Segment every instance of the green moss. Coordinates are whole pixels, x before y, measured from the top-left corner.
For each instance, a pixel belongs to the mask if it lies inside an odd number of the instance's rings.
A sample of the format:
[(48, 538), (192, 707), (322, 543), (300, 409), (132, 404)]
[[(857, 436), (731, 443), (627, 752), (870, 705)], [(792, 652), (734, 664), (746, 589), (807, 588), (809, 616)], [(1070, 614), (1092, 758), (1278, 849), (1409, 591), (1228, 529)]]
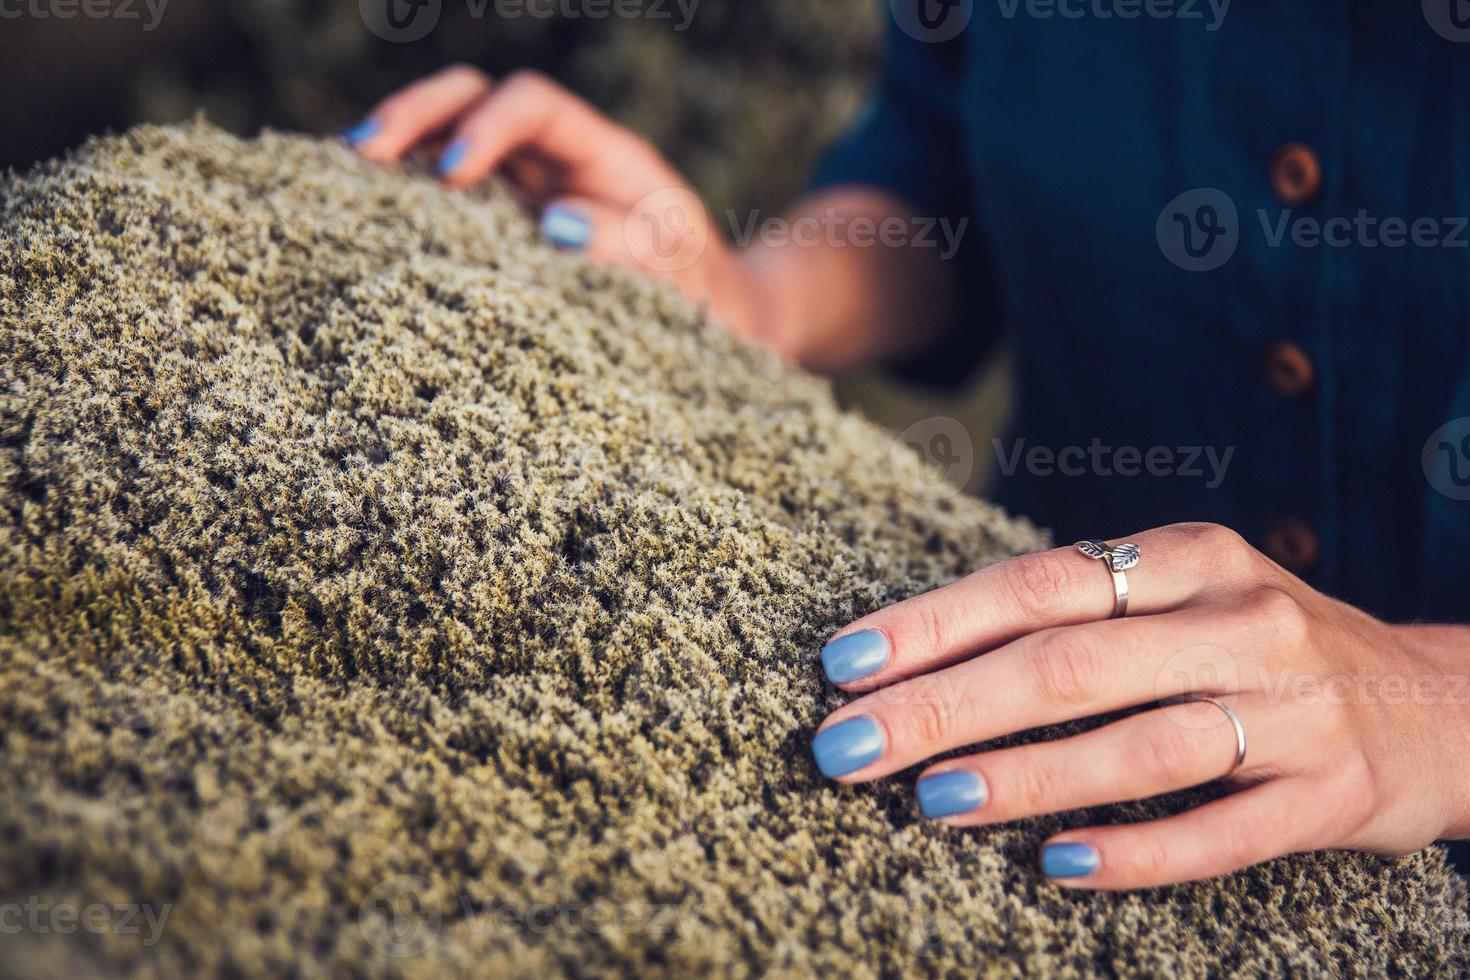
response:
[[(1434, 850), (1395, 863), (1354, 855), (1296, 856), (1218, 881), (1131, 896), (1061, 893), (1035, 873), (1034, 847), (1066, 821), (1141, 818), (1178, 800), (961, 833), (918, 820), (908, 777), (847, 789), (820, 779), (809, 759), (809, 733), (839, 699), (821, 683), (816, 649), (849, 618), (1044, 541), (985, 503), (951, 496), (875, 428), (836, 409), (827, 388), (732, 342), (669, 292), (547, 252), (504, 197), (447, 194), (423, 177), (365, 166), (334, 145), (269, 134), (246, 144), (204, 127), (136, 130), (4, 184), (0, 217), (0, 902), (147, 903), (170, 912), (157, 945), (139, 935), (8, 933), (1, 972), (70, 974), (529, 975), (1168, 973), (1463, 974), (1470, 964), (1465, 891)], [(389, 932), (387, 908), (419, 914), (420, 931)]]

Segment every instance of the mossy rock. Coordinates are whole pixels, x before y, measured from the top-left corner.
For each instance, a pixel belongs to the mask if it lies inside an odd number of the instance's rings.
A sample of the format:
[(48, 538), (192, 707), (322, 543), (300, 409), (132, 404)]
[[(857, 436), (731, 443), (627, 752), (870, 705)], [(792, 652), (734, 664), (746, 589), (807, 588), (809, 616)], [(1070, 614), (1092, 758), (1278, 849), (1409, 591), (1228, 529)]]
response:
[[(879, 430), (835, 407), (828, 388), (730, 340), (670, 291), (548, 251), (506, 196), (450, 193), (412, 172), (372, 168), (333, 144), (275, 134), (247, 143), (202, 126), (138, 130), (3, 183), (0, 232), (0, 905), (103, 906), (109, 929), (5, 933), (0, 973), (349, 976), (1143, 974), (1463, 975), (1470, 966), (1465, 890), (1436, 849), (1397, 862), (1344, 853), (1289, 857), (1213, 882), (1133, 894), (1061, 892), (1035, 871), (1035, 847), (1049, 832), (1090, 819), (1136, 819), (1184, 805), (1180, 798), (968, 832), (936, 827), (916, 817), (910, 774), (857, 788), (824, 781), (809, 760), (809, 735), (840, 697), (822, 682), (816, 649), (850, 618), (1046, 542), (1031, 526), (950, 491)], [(111, 909), (142, 903), (161, 928), (135, 917), (128, 932)]]

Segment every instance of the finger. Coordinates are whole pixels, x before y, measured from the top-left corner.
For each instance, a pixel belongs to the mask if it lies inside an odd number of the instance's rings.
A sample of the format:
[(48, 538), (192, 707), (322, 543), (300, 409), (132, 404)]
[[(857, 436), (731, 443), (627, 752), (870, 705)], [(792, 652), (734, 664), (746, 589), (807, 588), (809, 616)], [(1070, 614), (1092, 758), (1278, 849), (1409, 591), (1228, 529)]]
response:
[(532, 151), (519, 151), (508, 156), (500, 169), (520, 192), (525, 203), (539, 212), (545, 210), (559, 191), (563, 183), (561, 167), (542, 158)]
[(472, 67), (460, 65), (450, 67), (411, 85), (387, 98), (368, 115), (368, 123), (353, 129), (358, 136), (353, 142), (357, 151), (367, 158), (382, 162), (397, 159), (427, 137), (446, 128), (490, 91), (491, 83), (487, 76)]
[(1084, 829), (1061, 834), (1043, 844), (1040, 859), (1043, 872), (1060, 886), (1108, 890), (1147, 888), (1215, 877), (1283, 855), (1315, 848), (1330, 817), (1305, 781), (1286, 778), (1261, 784), (1174, 817), (1130, 825)]
[(1172, 705), (1133, 716), (1077, 736), (950, 760), (930, 768), (918, 779), (916, 793), (924, 816), (958, 826), (982, 825), (1112, 803), (1139, 800), (1196, 786), (1230, 775), (1245, 779), (1272, 766), (1261, 747), (1281, 745), (1280, 714), (1237, 705), (1233, 708), (1257, 743), (1243, 768), (1234, 770), (1238, 752), (1237, 729), (1215, 704), (1193, 703)]
[[(1040, 629), (1105, 620), (1113, 613), (1114, 593), (1110, 572), (1103, 564), (1069, 547), (1020, 557), (992, 565), (949, 586), (890, 606), (849, 625), (821, 652), (828, 679), (847, 690), (869, 690), (932, 670), (992, 649)], [(1246, 583), (1256, 553), (1234, 532), (1214, 525), (1193, 524), (1156, 529), (1126, 539), (1142, 547), (1141, 563), (1126, 572), (1132, 594), (1130, 615), (1143, 615), (1175, 610), (1204, 594), (1222, 594)]]
[(561, 197), (552, 201), (543, 212), (540, 225), (543, 238), (550, 244), (562, 250), (580, 252), (595, 261), (632, 265), (632, 261), (622, 235), (623, 212), (602, 202), (583, 197)]
[[(862, 696), (828, 716), (813, 743), (824, 774), (853, 782), (885, 776), (947, 751), (1018, 732), (1147, 704), (1177, 695), (1195, 693), (1220, 697), (1226, 701), (1260, 683), (1260, 674), (1246, 671), (1236, 650), (1271, 651), (1291, 645), (1290, 627), (1279, 627), (1270, 619), (1268, 599), (1234, 609), (1196, 608), (1165, 615), (1061, 627), (1032, 634), (981, 657)], [(862, 751), (843, 748), (855, 738)]]
[(553, 81), (535, 73), (523, 72), (511, 76), (459, 123), (440, 166), (445, 181), (460, 187), (483, 179), (516, 151), (530, 150), (563, 169), (567, 192), (598, 197), (616, 197), (628, 204), (661, 187), (679, 183), (679, 178), (649, 146), (629, 131), (611, 122), (594, 108)]

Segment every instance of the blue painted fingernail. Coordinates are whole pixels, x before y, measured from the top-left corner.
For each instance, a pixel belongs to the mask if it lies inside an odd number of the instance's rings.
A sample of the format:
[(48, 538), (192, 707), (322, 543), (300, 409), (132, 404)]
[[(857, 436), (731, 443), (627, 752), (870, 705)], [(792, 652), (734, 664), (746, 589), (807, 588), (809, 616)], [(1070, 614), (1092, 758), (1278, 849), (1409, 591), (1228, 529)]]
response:
[(813, 739), (812, 750), (819, 769), (827, 778), (836, 778), (859, 770), (876, 760), (883, 754), (885, 747), (882, 730), (874, 720), (864, 716), (835, 725), (818, 733)]
[(866, 630), (841, 637), (830, 642), (821, 652), (821, 658), (827, 678), (834, 684), (851, 683), (875, 673), (888, 662), (890, 651), (888, 640), (882, 632), (875, 630)]
[(469, 149), (468, 144), (463, 140), (455, 140), (446, 148), (440, 157), (437, 166), (440, 175), (446, 175), (454, 171), (463, 161)]
[(1096, 849), (1089, 845), (1080, 843), (1057, 843), (1047, 845), (1043, 848), (1041, 861), (1043, 872), (1050, 878), (1074, 878), (1085, 877), (1095, 872), (1100, 865), (1100, 857)]
[(355, 147), (371, 138), (381, 130), (381, 123), (374, 119), (367, 119), (344, 130), (340, 137), (350, 145)]
[(584, 250), (590, 242), (592, 230), (590, 221), (581, 211), (562, 205), (553, 205), (544, 212), (541, 223), (541, 231), (544, 238), (553, 246), (564, 249), (578, 251)]
[(986, 782), (979, 774), (964, 770), (939, 773), (921, 778), (917, 784), (916, 791), (922, 813), (926, 818), (935, 819), (970, 812), (985, 804), (988, 799), (988, 788)]

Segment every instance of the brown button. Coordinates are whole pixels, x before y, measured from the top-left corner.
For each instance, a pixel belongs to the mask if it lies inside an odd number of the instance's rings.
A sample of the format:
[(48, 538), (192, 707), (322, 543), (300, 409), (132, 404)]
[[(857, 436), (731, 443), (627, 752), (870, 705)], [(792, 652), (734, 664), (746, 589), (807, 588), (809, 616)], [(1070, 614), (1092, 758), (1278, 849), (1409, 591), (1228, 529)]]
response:
[(1315, 378), (1315, 368), (1311, 359), (1301, 347), (1289, 342), (1279, 342), (1272, 345), (1267, 351), (1264, 362), (1264, 367), (1269, 385), (1283, 397), (1295, 397), (1304, 394), (1312, 388)]
[(1264, 549), (1268, 555), (1288, 570), (1300, 574), (1306, 572), (1316, 565), (1320, 550), (1320, 544), (1316, 535), (1303, 521), (1293, 518), (1279, 520), (1270, 528), (1265, 537)]
[(1305, 144), (1293, 142), (1281, 146), (1273, 156), (1270, 167), (1273, 190), (1281, 202), (1290, 207), (1306, 205), (1316, 199), (1321, 187), (1322, 171), (1320, 161), (1315, 152)]

